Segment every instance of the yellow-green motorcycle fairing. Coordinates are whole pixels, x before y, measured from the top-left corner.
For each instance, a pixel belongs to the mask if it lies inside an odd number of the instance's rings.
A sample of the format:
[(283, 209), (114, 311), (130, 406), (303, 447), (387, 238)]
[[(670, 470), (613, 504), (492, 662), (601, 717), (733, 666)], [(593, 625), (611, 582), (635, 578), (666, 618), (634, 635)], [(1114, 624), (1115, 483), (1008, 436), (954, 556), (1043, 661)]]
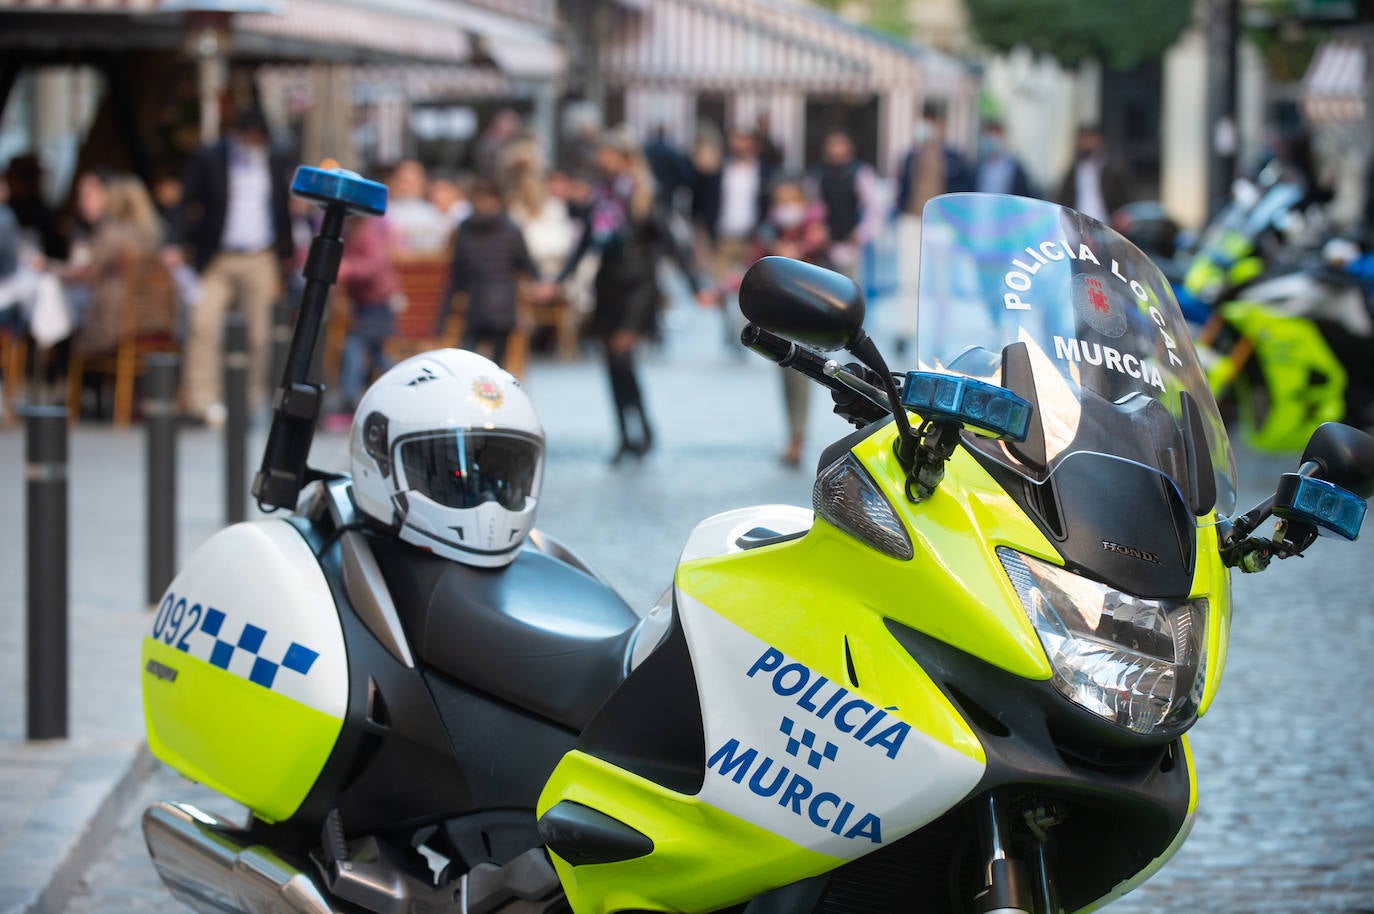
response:
[[(857, 784), (878, 780), (889, 793), (910, 786), (911, 796), (884, 797), (887, 806), (875, 812), (883, 845), (898, 839), (958, 804), (977, 786), (987, 761), (979, 738), (912, 656), (889, 634), (886, 618), (917, 628), (1019, 676), (1046, 681), (1051, 668), (994, 551), (1000, 544), (1062, 565), (1054, 546), (977, 461), (961, 448), (948, 465), (945, 482), (927, 502), (912, 504), (900, 496), (902, 473), (891, 452), (895, 432), (888, 426), (857, 445), (852, 451), (888, 495), (917, 547), (910, 562), (887, 557), (817, 517), (804, 537), (785, 543), (687, 560), (676, 571), (677, 607), (696, 673), (706, 732), (707, 778), (698, 795), (683, 795), (579, 751), (565, 756), (540, 797), (539, 814), (567, 799), (609, 814), (652, 839), (654, 850), (644, 858), (576, 867), (554, 857), (571, 903), (578, 914), (601, 914), (621, 909), (710, 911), (839, 866), (878, 846), (867, 831), (848, 838), (832, 828), (844, 805), (856, 806), (841, 832), (858, 828)], [(1211, 702), (1224, 664), (1230, 599), (1213, 527), (1200, 527), (1193, 594), (1209, 596), (1209, 656), (1203, 707)], [(883, 765), (880, 734), (898, 725), (906, 729), (900, 750), (919, 749), (925, 767), (912, 765), (897, 778), (869, 769), (828, 792), (821, 768), (864, 752)], [(779, 713), (794, 737), (810, 731), (816, 747), (836, 746), (838, 759), (819, 759), (820, 769), (787, 752), (788, 733), (777, 733)], [(839, 734), (815, 718), (837, 691), (862, 701)], [(739, 718), (752, 707), (761, 712), (735, 732), (712, 724), (716, 716)], [(800, 802), (779, 804), (800, 774), (809, 786)], [(786, 764), (788, 777), (766, 798), (758, 795)], [(873, 718), (880, 720), (860, 738), (854, 737)]]
[(1314, 430), (1325, 421), (1340, 421), (1346, 412), (1345, 395), (1348, 377), (1345, 367), (1335, 355), (1317, 325), (1305, 317), (1275, 313), (1273, 309), (1257, 302), (1235, 301), (1221, 307), (1223, 319), (1254, 346), (1251, 358), (1259, 363), (1267, 391), (1267, 412), (1259, 417), (1243, 369), (1232, 354), (1218, 359), (1208, 370), (1208, 382), (1218, 399), (1234, 390), (1246, 441), (1252, 446), (1265, 451), (1301, 452)]

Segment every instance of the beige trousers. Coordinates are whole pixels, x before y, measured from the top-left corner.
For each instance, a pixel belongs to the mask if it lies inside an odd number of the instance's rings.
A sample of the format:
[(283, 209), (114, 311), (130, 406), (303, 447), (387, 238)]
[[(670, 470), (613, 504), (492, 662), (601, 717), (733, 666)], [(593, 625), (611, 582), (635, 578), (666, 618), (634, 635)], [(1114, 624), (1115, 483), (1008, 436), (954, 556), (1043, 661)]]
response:
[(223, 330), (225, 315), (235, 302), (246, 323), (250, 359), (248, 403), (250, 415), (264, 403), (270, 350), (272, 306), (281, 289), (277, 257), (272, 250), (252, 254), (222, 253), (215, 256), (201, 276), (200, 296), (190, 315), (185, 346), (184, 384), (183, 395), (186, 408), (194, 415), (203, 416), (210, 405), (222, 402), (223, 355)]

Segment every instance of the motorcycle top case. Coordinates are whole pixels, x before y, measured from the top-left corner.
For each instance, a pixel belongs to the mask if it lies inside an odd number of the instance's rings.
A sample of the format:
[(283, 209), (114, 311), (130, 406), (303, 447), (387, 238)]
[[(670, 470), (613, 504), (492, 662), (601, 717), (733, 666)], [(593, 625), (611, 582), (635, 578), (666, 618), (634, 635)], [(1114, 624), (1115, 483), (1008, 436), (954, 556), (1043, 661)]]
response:
[(308, 794), (332, 752), (345, 716), (348, 694), (347, 665), (343, 635), (330, 589), (313, 553), (296, 529), (282, 520), (263, 520), (234, 525), (217, 533), (195, 553), (164, 594), (142, 643), (143, 697), (148, 744), (154, 755), (181, 773), (245, 805), (265, 821), (281, 821), (291, 816)]

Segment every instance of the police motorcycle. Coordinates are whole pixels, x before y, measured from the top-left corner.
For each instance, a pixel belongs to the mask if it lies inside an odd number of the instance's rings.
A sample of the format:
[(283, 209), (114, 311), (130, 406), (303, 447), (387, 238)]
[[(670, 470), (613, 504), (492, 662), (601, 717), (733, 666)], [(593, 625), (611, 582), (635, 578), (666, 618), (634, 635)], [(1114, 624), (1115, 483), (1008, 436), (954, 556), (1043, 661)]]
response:
[(1330, 237), (1317, 208), (1296, 209), (1306, 194), (1301, 185), (1262, 176), (1260, 185), (1237, 181), (1232, 202), (1206, 234), (1201, 249), (1188, 267), (1180, 297), (1190, 297), (1207, 317), (1197, 340), (1202, 350), (1214, 396), (1251, 446), (1270, 451), (1300, 451), (1315, 428), (1324, 421), (1343, 421), (1362, 427), (1374, 427), (1374, 415), (1369, 405), (1374, 392), (1374, 363), (1368, 354), (1374, 342), (1374, 290), (1356, 267), (1363, 262), (1358, 246), (1346, 239)]
[[(415, 549), (363, 515), (356, 480), (305, 467), (320, 390), (304, 381), (345, 211), (381, 212), (384, 192), (352, 175), (301, 169), (294, 189), (327, 205), (306, 269), (309, 283), (255, 494), (293, 514), (228, 527), (203, 546), (173, 582), (143, 646), (148, 743), (158, 759), (248, 807), (248, 822), (234, 824), (182, 803), (155, 803), (143, 816), (148, 851), (167, 888), (198, 912), (578, 912), (956, 912), (1044, 914), (1093, 910), (1143, 882), (1181, 846), (1199, 802), (1186, 733), (1211, 706), (1224, 667), (1231, 616), (1229, 569), (1257, 572), (1327, 536), (1355, 538), (1374, 484), (1374, 437), (1333, 423), (1321, 427), (1273, 495), (1245, 514), (1235, 511), (1233, 454), (1180, 314), (1157, 268), (1109, 228), (1056, 204), (972, 193), (935, 198), (924, 211), (918, 370), (894, 375), (863, 328), (864, 300), (851, 280), (808, 264), (766, 257), (747, 273), (740, 293), (748, 347), (832, 390), (837, 412), (856, 427), (822, 454), (811, 507), (744, 507), (705, 520), (689, 535), (668, 592), (642, 619), (565, 547), (535, 532), (505, 568), (478, 569)], [(367, 472), (408, 473), (404, 435), (365, 418), (354, 428)]]

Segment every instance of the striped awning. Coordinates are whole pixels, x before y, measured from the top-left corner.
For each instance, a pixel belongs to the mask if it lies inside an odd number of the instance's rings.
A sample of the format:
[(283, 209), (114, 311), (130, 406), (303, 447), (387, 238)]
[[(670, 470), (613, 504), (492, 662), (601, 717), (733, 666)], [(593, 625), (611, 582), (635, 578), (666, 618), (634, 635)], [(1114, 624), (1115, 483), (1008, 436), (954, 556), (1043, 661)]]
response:
[(1367, 56), (1364, 47), (1354, 41), (1330, 41), (1320, 46), (1303, 80), (1302, 93), (1302, 106), (1307, 117), (1314, 124), (1346, 124), (1363, 122), (1366, 111), (1366, 76)]
[[(351, 71), (353, 99), (356, 104), (379, 104), (397, 98), (415, 102), (509, 97), (515, 94), (516, 86), (498, 71), (485, 67), (425, 65), (357, 65)], [(317, 103), (315, 78), (309, 64), (277, 64), (262, 67), (258, 73), (259, 83), (271, 96), (287, 99), (290, 107), (305, 110)]]
[(672, 86), (711, 91), (764, 91), (784, 88), (814, 92), (875, 92), (928, 85), (932, 76), (955, 85), (962, 76), (964, 68), (952, 59), (865, 30), (799, 0), (657, 0), (638, 9), (617, 8), (604, 59), (610, 81), (620, 86)]
[(297, 43), (312, 47), (327, 46), (368, 55), (399, 59), (425, 60), (461, 63), (471, 57), (471, 40), (466, 32), (450, 24), (398, 16), (378, 10), (333, 3), (326, 0), (289, 0), (281, 14), (244, 14), (234, 17), (235, 45), (252, 47), (255, 36), (264, 44), (276, 43), (284, 46)]
[(272, 12), (281, 9), (282, 0), (0, 0), (0, 12), (45, 13), (85, 13), (110, 15), (185, 12)]
[(335, 49), (334, 58), (373, 62), (488, 65), (499, 71), (500, 79), (548, 80), (563, 72), (566, 57), (544, 28), (462, 4), (421, 0), (384, 0), (344, 2), (337, 0), (286, 0), (280, 14), (240, 14), (234, 18), (235, 47), (288, 57), (290, 48), (313, 49), (311, 54), (296, 54), (306, 60), (320, 57), (319, 49)]

